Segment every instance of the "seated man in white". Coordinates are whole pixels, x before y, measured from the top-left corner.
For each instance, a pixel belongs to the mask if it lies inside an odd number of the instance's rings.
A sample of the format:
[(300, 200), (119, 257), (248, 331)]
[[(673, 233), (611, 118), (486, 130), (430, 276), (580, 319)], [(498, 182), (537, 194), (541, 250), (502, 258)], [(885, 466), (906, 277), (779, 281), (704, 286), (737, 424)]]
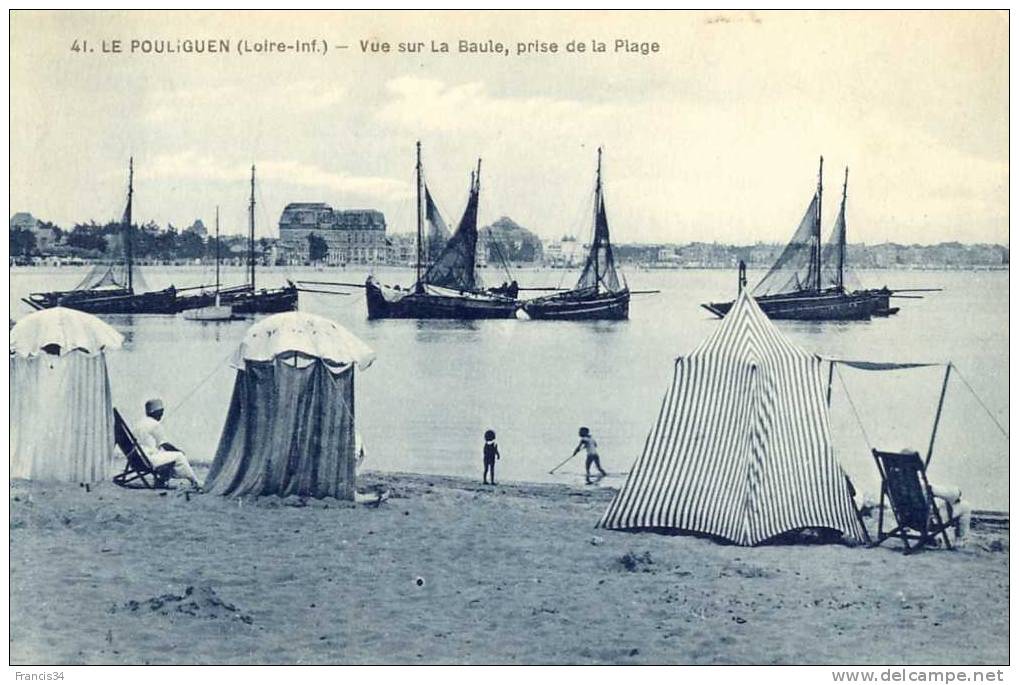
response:
[(175, 477), (186, 478), (195, 489), (200, 487), (197, 478), (184, 453), (170, 443), (166, 441), (162, 426), (160, 422), (164, 412), (163, 402), (159, 399), (151, 399), (145, 403), (146, 417), (140, 420), (135, 427), (135, 438), (154, 468), (167, 464), (173, 463)]
[(931, 483), (931, 491), (935, 498), (941, 516), (947, 520), (949, 505), (953, 516), (957, 518), (955, 526), (955, 536), (954, 545), (959, 546), (966, 546), (971, 523), (972, 509), (968, 501), (963, 499), (961, 489), (953, 486), (943, 486)]

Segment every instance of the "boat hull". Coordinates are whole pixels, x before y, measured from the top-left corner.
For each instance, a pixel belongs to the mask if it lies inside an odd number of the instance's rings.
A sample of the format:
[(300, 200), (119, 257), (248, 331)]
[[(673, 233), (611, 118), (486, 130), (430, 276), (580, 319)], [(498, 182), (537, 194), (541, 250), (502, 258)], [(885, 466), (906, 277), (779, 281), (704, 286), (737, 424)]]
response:
[(197, 321), (221, 321), (230, 320), (234, 317), (232, 307), (220, 305), (211, 305), (211, 306), (194, 309), (185, 310), (182, 314), (184, 319)]
[[(890, 290), (882, 289), (851, 292), (834, 291), (773, 295), (757, 297), (755, 300), (765, 314), (771, 319), (835, 321), (840, 320), (867, 320), (873, 316), (894, 314), (896, 310), (889, 307)], [(722, 303), (709, 303), (702, 306), (720, 318), (724, 317), (734, 302)]]
[(264, 289), (256, 291), (247, 291), (233, 297), (221, 298), (221, 303), (232, 307), (234, 314), (267, 314), (294, 311), (298, 309), (298, 289), (292, 284), (285, 287), (276, 289)]
[[(292, 283), (282, 288), (253, 291), (249, 286), (240, 286), (219, 290), (219, 304), (232, 308), (234, 315), (247, 314), (278, 313), (296, 310), (298, 306), (298, 290)], [(215, 306), (216, 302), (215, 290), (191, 295), (178, 297), (178, 310), (182, 312)]]
[(370, 278), (365, 285), (366, 301), (369, 319), (451, 319), (468, 320), (513, 318), (520, 303), (516, 300), (495, 295), (469, 293), (461, 295), (455, 293), (441, 294), (394, 289), (382, 285)]
[(630, 295), (629, 289), (618, 292), (576, 296), (571, 292), (538, 298), (524, 303), (522, 309), (531, 319), (546, 320), (624, 320), (628, 319)]
[(38, 310), (60, 306), (93, 314), (174, 314), (178, 312), (177, 291), (172, 286), (164, 290), (137, 294), (124, 289), (105, 291), (63, 291), (44, 293), (33, 293), (22, 300)]

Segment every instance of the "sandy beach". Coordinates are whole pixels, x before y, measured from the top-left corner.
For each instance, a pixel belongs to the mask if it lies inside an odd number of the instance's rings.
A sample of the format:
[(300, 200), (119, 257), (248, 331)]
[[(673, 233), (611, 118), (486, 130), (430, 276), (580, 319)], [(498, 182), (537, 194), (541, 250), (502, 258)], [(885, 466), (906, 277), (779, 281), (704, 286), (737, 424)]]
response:
[(348, 663), (642, 664), (903, 663), (995, 664), (1008, 662), (1008, 532), (977, 525), (967, 549), (904, 556), (895, 542), (876, 549), (838, 545), (774, 545), (747, 549), (692, 537), (610, 532), (593, 528), (614, 493), (610, 488), (507, 484), (491, 487), (449, 477), (366, 473), (363, 483), (386, 485), (394, 496), (377, 508), (344, 502), (270, 498), (238, 500), (182, 492), (129, 491), (104, 482), (91, 488), (17, 481), (11, 485), (11, 664)]

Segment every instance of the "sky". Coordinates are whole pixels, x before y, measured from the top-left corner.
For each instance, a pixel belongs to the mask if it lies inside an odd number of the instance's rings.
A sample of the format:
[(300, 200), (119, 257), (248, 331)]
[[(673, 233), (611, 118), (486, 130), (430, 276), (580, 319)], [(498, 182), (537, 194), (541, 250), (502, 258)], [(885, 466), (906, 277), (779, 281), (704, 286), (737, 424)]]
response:
[[(135, 158), (135, 219), (185, 227), (199, 217), (210, 227), (218, 204), (224, 234), (245, 231), (250, 166), (257, 165), (257, 233), (272, 236), (286, 203), (321, 201), (338, 208), (375, 208), (385, 212), (390, 233), (415, 230), (414, 142), (421, 140), (427, 184), (449, 223), (455, 225), (466, 199), (471, 168), (482, 160), (481, 222), (507, 216), (544, 237), (589, 234), (597, 150), (602, 146), (606, 207), (614, 242), (784, 242), (792, 233), (815, 191), (820, 154), (824, 157), (824, 231), (829, 231), (840, 202), (844, 167), (850, 167), (847, 209), (849, 242), (935, 243), (945, 241), (1008, 243), (1008, 16), (1002, 12), (767, 12), (761, 13), (481, 12), (14, 12), (11, 17), (10, 212), (25, 211), (67, 227), (79, 221), (119, 219), (125, 196), (128, 157)], [(132, 54), (131, 40), (225, 39), (231, 42), (230, 54)], [(327, 54), (236, 54), (239, 40), (316, 41), (331, 46)], [(502, 41), (510, 54), (458, 53), (459, 41)], [(516, 55), (518, 42), (555, 41), (560, 52)], [(615, 52), (615, 40), (659, 43), (656, 53)], [(389, 41), (389, 53), (363, 53), (360, 41)], [(424, 40), (424, 53), (398, 53), (397, 45)], [(122, 40), (123, 53), (102, 53), (102, 41)], [(449, 54), (430, 53), (431, 41), (450, 43)], [(571, 39), (586, 44), (585, 54), (564, 51)], [(86, 41), (92, 53), (71, 50), (75, 40)], [(606, 53), (591, 53), (592, 40), (606, 43)]]

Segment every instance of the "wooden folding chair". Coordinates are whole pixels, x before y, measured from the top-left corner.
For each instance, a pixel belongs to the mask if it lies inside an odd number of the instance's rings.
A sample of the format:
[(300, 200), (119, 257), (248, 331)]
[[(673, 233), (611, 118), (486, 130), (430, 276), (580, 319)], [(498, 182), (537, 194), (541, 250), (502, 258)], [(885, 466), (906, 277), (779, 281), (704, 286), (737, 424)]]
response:
[(126, 465), (122, 472), (114, 476), (113, 481), (116, 485), (124, 487), (138, 487), (130, 484), (140, 482), (145, 489), (168, 489), (167, 483), (174, 473), (174, 463), (166, 464), (154, 468), (148, 458), (118, 411), (114, 407), (114, 427), (115, 443), (126, 459)]
[[(886, 538), (897, 537), (902, 540), (907, 554), (922, 550), (941, 536), (946, 548), (951, 549), (952, 545), (946, 530), (957, 520), (950, 504), (946, 503), (947, 519), (943, 517), (934, 496), (927, 477), (925, 464), (917, 452), (886, 452), (874, 449), (872, 452), (882, 479), (881, 499), (879, 510), (878, 536), (874, 546), (880, 545)], [(896, 520), (896, 526), (885, 533), (883, 526), (886, 499), (890, 505)]]

